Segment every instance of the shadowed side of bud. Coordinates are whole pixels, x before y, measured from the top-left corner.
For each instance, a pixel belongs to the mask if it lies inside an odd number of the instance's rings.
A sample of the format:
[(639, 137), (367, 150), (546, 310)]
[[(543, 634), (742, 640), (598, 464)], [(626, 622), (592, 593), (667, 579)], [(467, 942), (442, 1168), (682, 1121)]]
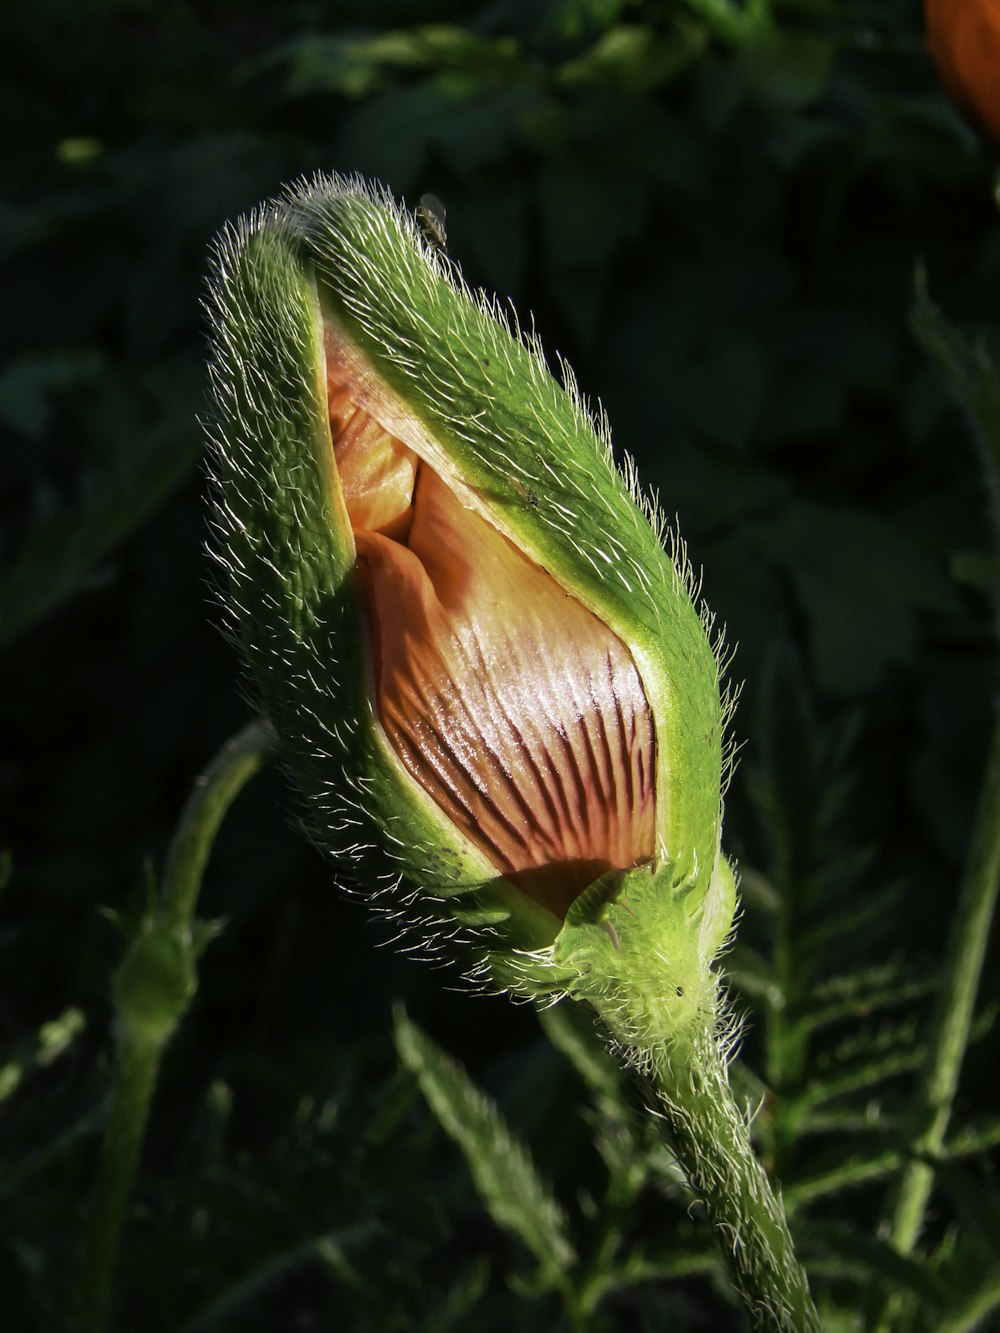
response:
[(677, 972), (672, 1003), (693, 1014), (711, 1001), (710, 964), (732, 921), (733, 880), (720, 856), (723, 709), (716, 660), (685, 569), (665, 548), (650, 512), (612, 462), (606, 432), (595, 427), (573, 384), (553, 380), (537, 347), (458, 281), (448, 261), (386, 195), (334, 176), (295, 189), (222, 236), (211, 292), (216, 556), (222, 567), (230, 622), (303, 794), (313, 834), (340, 858), (358, 858), (360, 875), (403, 876), (413, 913), (468, 933), (504, 982), (529, 990), (606, 988), (621, 959), (648, 972), (649, 995), (660, 986), (664, 966)]

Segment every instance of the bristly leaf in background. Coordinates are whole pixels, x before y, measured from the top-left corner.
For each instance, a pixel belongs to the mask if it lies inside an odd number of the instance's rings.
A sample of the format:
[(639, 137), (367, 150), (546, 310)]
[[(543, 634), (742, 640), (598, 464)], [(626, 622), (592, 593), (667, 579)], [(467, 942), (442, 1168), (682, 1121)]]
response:
[(444, 1130), (457, 1143), (466, 1158), (480, 1197), (496, 1224), (520, 1240), (536, 1258), (544, 1279), (553, 1283), (575, 1263), (576, 1257), (562, 1210), (539, 1175), (526, 1149), (516, 1140), (495, 1107), (472, 1082), (461, 1066), (440, 1049), (400, 1008), (395, 1015), (396, 1041), (401, 1060), (417, 1079), (429, 1105)]
[(602, 1041), (589, 1015), (579, 1007), (563, 1002), (539, 1011), (539, 1020), (550, 1042), (572, 1065), (592, 1095), (593, 1108), (588, 1117), (592, 1122), (595, 1145), (604, 1160), (611, 1179), (611, 1190), (620, 1194), (634, 1195), (641, 1187), (649, 1171), (648, 1157), (651, 1146), (658, 1146), (661, 1154), (665, 1152), (657, 1134), (653, 1145), (644, 1142), (636, 1116), (627, 1099), (624, 1076)]

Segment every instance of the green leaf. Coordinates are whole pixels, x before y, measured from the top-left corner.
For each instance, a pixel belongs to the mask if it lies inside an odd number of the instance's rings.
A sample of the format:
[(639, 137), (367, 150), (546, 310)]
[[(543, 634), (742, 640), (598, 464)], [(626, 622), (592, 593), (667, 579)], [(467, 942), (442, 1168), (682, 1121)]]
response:
[(47, 1067), (71, 1048), (86, 1026), (85, 1014), (79, 1009), (71, 1006), (56, 1019), (41, 1026), (34, 1038), (18, 1045), (0, 1064), (0, 1102), (4, 1101), (18, 1089), (26, 1077), (35, 1070)]
[(567, 999), (539, 1011), (539, 1021), (551, 1044), (566, 1057), (589, 1088), (596, 1096), (619, 1108), (623, 1116), (627, 1116), (628, 1110), (622, 1087), (622, 1077), (619, 1067), (599, 1039), (592, 1023)]
[(875, 1152), (853, 1153), (846, 1159), (834, 1166), (793, 1181), (784, 1186), (783, 1197), (786, 1207), (792, 1211), (844, 1190), (858, 1187), (886, 1177), (900, 1165), (901, 1156), (897, 1150), (883, 1148)]
[(203, 1309), (183, 1323), (180, 1333), (189, 1333), (218, 1328), (222, 1320), (237, 1314), (259, 1299), (263, 1291), (286, 1278), (289, 1272), (307, 1263), (321, 1264), (328, 1268), (340, 1282), (349, 1287), (363, 1286), (363, 1280), (355, 1271), (347, 1253), (351, 1248), (372, 1238), (376, 1228), (364, 1225), (314, 1236), (255, 1263), (251, 1270), (230, 1284)]
[(994, 1265), (984, 1272), (980, 1271), (979, 1279), (971, 1287), (966, 1289), (955, 1303), (941, 1316), (933, 1316), (934, 1322), (923, 1325), (928, 1333), (970, 1333), (974, 1329), (987, 1327), (983, 1322), (988, 1315), (1000, 1307), (1000, 1267)]
[(286, 67), (286, 94), (290, 99), (335, 94), (359, 100), (395, 84), (403, 74), (413, 71), (458, 79), (464, 88), (482, 87), (485, 81), (506, 81), (517, 75), (517, 42), (511, 37), (488, 38), (479, 36), (458, 25), (430, 24), (403, 30), (393, 30), (373, 36), (353, 34), (341, 36), (311, 34), (295, 39), (243, 69), (244, 78), (276, 65)]
[(969, 1125), (953, 1137), (944, 1147), (941, 1155), (946, 1158), (956, 1158), (976, 1155), (987, 1151), (1000, 1145), (1000, 1116)]
[(848, 1017), (865, 1018), (880, 1010), (897, 1006), (922, 997), (935, 990), (937, 984), (935, 979), (916, 980), (906, 976), (898, 965), (887, 964), (840, 975), (814, 990), (811, 997), (813, 1004), (800, 1018), (802, 1025), (813, 1031)]
[(834, 693), (856, 693), (872, 689), (891, 665), (911, 661), (918, 652), (918, 617), (925, 611), (947, 612), (955, 606), (955, 595), (943, 568), (884, 519), (853, 508), (801, 503), (790, 506), (760, 532), (773, 557), (787, 570), (808, 621), (815, 666), (820, 685)]
[(803, 934), (801, 942), (803, 948), (820, 957), (834, 945), (859, 932), (873, 923), (893, 919), (893, 914), (903, 895), (906, 885), (895, 883), (880, 891), (868, 894), (858, 903), (852, 904), (842, 911), (825, 914), (815, 928)]
[(727, 41), (737, 43), (754, 36), (766, 28), (772, 0), (747, 0), (746, 4), (735, 0), (687, 0), (688, 5), (706, 25), (709, 31)]
[(762, 105), (776, 112), (796, 112), (815, 101), (825, 92), (828, 85), (837, 48), (835, 40), (828, 36), (780, 31), (774, 28), (764, 27), (742, 49), (736, 68), (750, 94)]
[[(987, 1315), (1000, 1306), (1000, 1259), (994, 1234), (992, 1251), (975, 1217), (978, 1201), (961, 1204), (960, 1211), (964, 1215), (967, 1225), (959, 1231), (948, 1236), (935, 1253), (940, 1277), (949, 1292), (942, 1312), (928, 1315), (916, 1325), (922, 1333), (966, 1333), (974, 1328), (985, 1327), (983, 1322)], [(980, 1184), (967, 1181), (962, 1191), (981, 1192)], [(996, 1194), (991, 1192), (995, 1210)]]
[(565, 1216), (539, 1175), (526, 1149), (515, 1139), (495, 1107), (471, 1081), (462, 1067), (444, 1052), (398, 1008), (395, 1015), (396, 1044), (403, 1064), (417, 1079), (429, 1105), (441, 1125), (463, 1152), (483, 1203), (497, 1225), (516, 1237), (533, 1253), (547, 1277), (555, 1278), (576, 1263), (576, 1255), (567, 1233)]
[(0, 643), (13, 639), (85, 585), (100, 561), (142, 524), (192, 470), (202, 450), (193, 419), (185, 429), (173, 420), (148, 430), (142, 439), (131, 438), (131, 458), (115, 458), (108, 466), (88, 476), (86, 488), (73, 505), (44, 517), (30, 530), (12, 566), (0, 575)]
[(611, 1179), (609, 1195), (621, 1200), (635, 1197), (651, 1172), (675, 1180), (674, 1163), (664, 1149), (659, 1133), (643, 1135), (643, 1123), (629, 1104), (623, 1073), (607, 1050), (586, 1010), (568, 1000), (539, 1011), (540, 1023), (553, 1046), (569, 1060), (593, 1095), (593, 1108), (585, 1114), (592, 1127), (594, 1145), (604, 1161)]
[(940, 1309), (944, 1293), (943, 1285), (924, 1260), (902, 1256), (888, 1243), (851, 1226), (810, 1224), (808, 1228), (803, 1227), (800, 1234), (828, 1258), (832, 1254), (842, 1261), (846, 1260), (887, 1289), (910, 1292)]
[(966, 1230), (1000, 1263), (1000, 1192), (974, 1177), (963, 1168), (935, 1157), (928, 1160), (928, 1164), (933, 1168), (938, 1184), (950, 1198)]
[(55, 395), (94, 381), (104, 369), (101, 356), (91, 348), (66, 350), (41, 356), (27, 357), (10, 363), (0, 374), (0, 421), (30, 437), (38, 437), (48, 424), (52, 409), (51, 399)]
[(911, 1022), (883, 1027), (874, 1033), (863, 1033), (839, 1045), (829, 1057), (817, 1062), (815, 1074), (801, 1095), (801, 1105), (810, 1108), (822, 1105), (853, 1093), (868, 1089), (920, 1066), (925, 1056), (925, 1044), (914, 1042), (915, 1028)]
[(679, 22), (675, 31), (665, 36), (658, 34), (650, 27), (640, 25), (616, 26), (603, 33), (590, 49), (559, 69), (559, 80), (567, 85), (602, 91), (616, 97), (639, 98), (672, 81), (702, 52), (707, 44), (707, 34), (702, 27), (689, 21)]

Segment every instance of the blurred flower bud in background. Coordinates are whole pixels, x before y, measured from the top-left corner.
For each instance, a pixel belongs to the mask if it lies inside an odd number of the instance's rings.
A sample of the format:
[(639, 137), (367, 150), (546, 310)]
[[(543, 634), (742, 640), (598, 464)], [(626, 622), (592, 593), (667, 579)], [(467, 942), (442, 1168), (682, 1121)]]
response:
[(994, 138), (1000, 141), (1000, 0), (925, 0), (925, 10), (928, 48), (937, 66), (943, 85), (958, 108), (968, 115)]

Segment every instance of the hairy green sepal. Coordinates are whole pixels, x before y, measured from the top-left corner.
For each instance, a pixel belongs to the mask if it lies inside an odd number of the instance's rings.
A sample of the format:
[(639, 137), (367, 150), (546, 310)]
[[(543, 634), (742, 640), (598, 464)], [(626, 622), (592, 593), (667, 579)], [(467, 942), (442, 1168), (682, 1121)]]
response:
[[(496, 981), (532, 993), (563, 989), (591, 1000), (600, 989), (610, 1021), (619, 1014), (624, 1031), (660, 1028), (712, 1004), (709, 964), (728, 930), (733, 910), (732, 876), (719, 856), (723, 719), (718, 666), (685, 564), (664, 547), (656, 517), (612, 462), (608, 437), (587, 412), (567, 371), (561, 384), (550, 375), (537, 346), (458, 280), (446, 259), (425, 244), (411, 218), (382, 193), (333, 176), (298, 188), (224, 234), (218, 246), (211, 298), (216, 554), (225, 574), (223, 596), (262, 702), (285, 748), (314, 836), (340, 859), (354, 858), (361, 881), (387, 883), (387, 905), (465, 933), (489, 959)], [(561, 922), (501, 877), (402, 768), (376, 718), (351, 533), (335, 466), (326, 407), (323, 320), (337, 327), (373, 396), (399, 425), (398, 436), (425, 458), (458, 493), (610, 627), (633, 654), (653, 713), (657, 746), (657, 854), (653, 866), (597, 883)], [(625, 1007), (617, 1000), (615, 978), (624, 964), (650, 974)], [(663, 959), (669, 959), (668, 1000), (645, 1005), (633, 998), (664, 983)]]

